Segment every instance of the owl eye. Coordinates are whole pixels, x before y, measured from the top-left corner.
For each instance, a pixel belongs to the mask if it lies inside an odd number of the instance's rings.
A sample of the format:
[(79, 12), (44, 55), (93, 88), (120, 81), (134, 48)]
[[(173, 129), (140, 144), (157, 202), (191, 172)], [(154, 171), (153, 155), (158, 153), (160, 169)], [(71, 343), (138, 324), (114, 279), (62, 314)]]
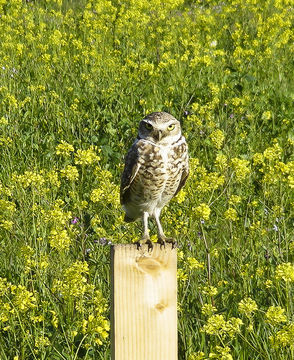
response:
[(175, 124), (172, 124), (170, 125), (166, 128), (170, 131), (171, 131), (175, 128)]
[(149, 123), (145, 122), (145, 128), (149, 130), (151, 130), (152, 129), (152, 125)]

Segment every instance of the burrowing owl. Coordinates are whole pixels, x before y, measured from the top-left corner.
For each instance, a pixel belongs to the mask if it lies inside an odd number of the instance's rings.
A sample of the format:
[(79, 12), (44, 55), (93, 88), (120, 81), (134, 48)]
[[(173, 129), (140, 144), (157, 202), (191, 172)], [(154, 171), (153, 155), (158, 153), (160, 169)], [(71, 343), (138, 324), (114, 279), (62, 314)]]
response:
[(165, 112), (155, 112), (146, 116), (139, 124), (138, 136), (128, 152), (126, 157), (124, 170), (122, 174), (120, 191), (121, 199), (121, 203), (126, 214), (125, 221), (130, 222), (142, 217), (144, 229), (142, 238), (139, 243), (141, 244), (146, 243), (152, 247), (149, 234), (148, 223), (149, 216), (154, 217), (158, 230), (158, 241), (162, 246), (166, 242), (170, 242), (174, 243), (173, 239), (166, 238), (159, 219), (162, 208), (177, 194), (184, 185), (187, 179), (189, 171), (188, 160), (188, 147), (184, 136), (182, 136), (180, 122), (171, 115)]

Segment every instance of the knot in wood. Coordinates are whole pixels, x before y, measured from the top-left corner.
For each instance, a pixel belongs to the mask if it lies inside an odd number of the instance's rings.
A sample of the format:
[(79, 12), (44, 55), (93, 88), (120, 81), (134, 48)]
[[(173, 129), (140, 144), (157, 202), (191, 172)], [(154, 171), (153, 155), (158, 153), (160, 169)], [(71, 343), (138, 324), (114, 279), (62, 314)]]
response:
[(137, 265), (139, 270), (154, 277), (159, 275), (160, 272), (163, 268), (162, 263), (155, 259), (150, 257), (142, 256), (136, 259), (136, 261)]
[(155, 309), (159, 311), (159, 312), (163, 312), (167, 306), (167, 305), (161, 302), (161, 303), (156, 304)]

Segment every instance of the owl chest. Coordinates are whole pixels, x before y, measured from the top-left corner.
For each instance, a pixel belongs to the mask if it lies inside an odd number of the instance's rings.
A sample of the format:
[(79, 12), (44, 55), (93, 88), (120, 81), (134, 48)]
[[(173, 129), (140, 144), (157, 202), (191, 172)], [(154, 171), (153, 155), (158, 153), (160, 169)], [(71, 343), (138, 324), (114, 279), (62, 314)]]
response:
[(160, 197), (164, 196), (166, 192), (174, 193), (178, 184), (179, 172), (179, 167), (175, 162), (175, 154), (173, 150), (163, 148), (155, 147), (155, 149), (149, 149), (151, 151), (140, 154), (139, 163), (140, 161), (139, 176), (140, 182), (142, 189), (146, 189), (147, 196)]
[(171, 154), (167, 151), (156, 146), (155, 149), (141, 154), (139, 161), (140, 165), (141, 174), (145, 174), (153, 177), (153, 181), (157, 177), (163, 177), (168, 176), (170, 169), (170, 160)]

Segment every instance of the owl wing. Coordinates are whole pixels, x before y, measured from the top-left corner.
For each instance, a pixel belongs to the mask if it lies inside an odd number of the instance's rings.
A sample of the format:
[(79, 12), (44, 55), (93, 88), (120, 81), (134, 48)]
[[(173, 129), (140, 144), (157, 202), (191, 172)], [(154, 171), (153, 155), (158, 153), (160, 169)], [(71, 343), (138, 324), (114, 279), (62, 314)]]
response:
[(137, 141), (132, 146), (127, 154), (125, 161), (125, 165), (124, 170), (121, 177), (120, 196), (120, 201), (122, 205), (128, 202), (129, 198), (129, 193), (130, 187), (133, 181), (137, 174), (140, 167), (138, 160), (139, 156), (138, 151)]
[(182, 176), (178, 187), (174, 195), (175, 197), (182, 188), (185, 184), (187, 180), (189, 173), (189, 168), (187, 167), (185, 167), (182, 173)]
[(181, 179), (179, 183), (179, 185), (174, 195), (175, 197), (178, 193), (182, 188), (185, 184), (189, 175), (189, 164), (188, 155), (186, 151), (186, 160), (182, 170), (182, 174)]

